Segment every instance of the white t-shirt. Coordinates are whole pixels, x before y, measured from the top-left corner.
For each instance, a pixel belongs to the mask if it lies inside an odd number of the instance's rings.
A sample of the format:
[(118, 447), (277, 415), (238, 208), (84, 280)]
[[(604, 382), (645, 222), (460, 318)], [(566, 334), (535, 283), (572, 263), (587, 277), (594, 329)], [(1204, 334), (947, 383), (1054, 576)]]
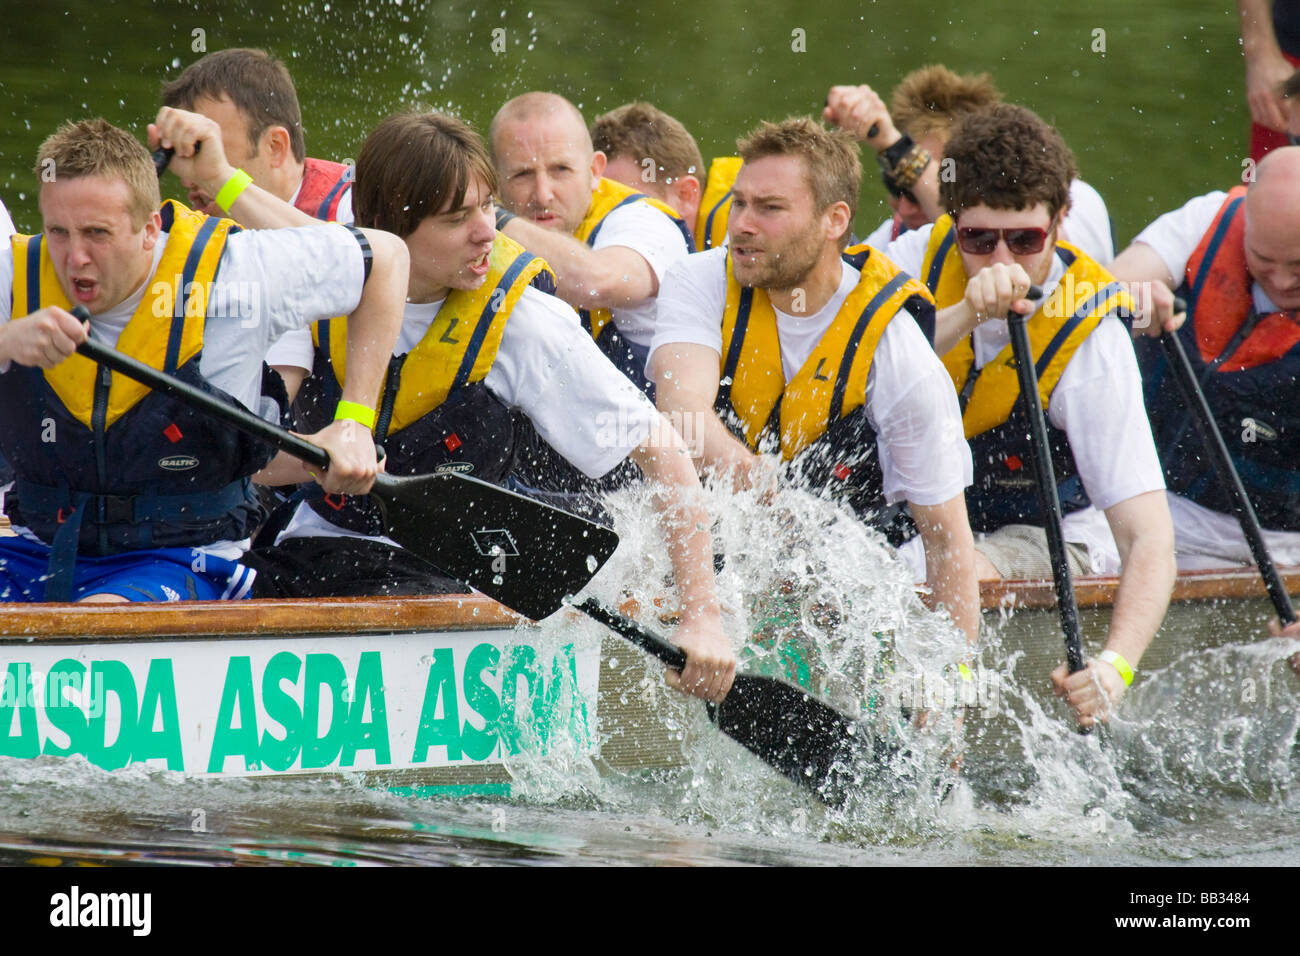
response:
[[(644, 201), (637, 201), (615, 209), (603, 221), (592, 249), (597, 250), (618, 246), (629, 248), (641, 255), (651, 267), (661, 287), (665, 276), (671, 266), (688, 255), (684, 236), (675, 223), (664, 213)], [(650, 344), (656, 325), (656, 298), (650, 297), (634, 306), (610, 310), (615, 325), (620, 333), (632, 343), (644, 347)]]
[[(876, 432), (885, 498), (891, 503), (903, 500), (925, 506), (943, 503), (962, 493), (972, 480), (971, 452), (962, 434), (959, 412), (951, 380), (917, 325), (902, 313), (887, 326), (876, 348), (866, 386), (866, 416)], [(649, 358), (659, 348), (682, 342), (706, 346), (718, 353), (721, 362), (722, 342), (721, 326), (726, 304), (726, 249), (717, 249), (688, 257), (669, 272), (659, 294), (660, 315)], [(859, 271), (844, 263), (839, 287), (828, 303), (814, 315), (790, 315), (776, 310), (782, 362), (787, 382), (797, 373), (829, 327), (839, 309), (858, 282)]]
[[(1069, 187), (1070, 208), (1063, 220), (1063, 225), (1067, 240), (1077, 246), (1103, 266), (1107, 266), (1113, 261), (1115, 254), (1109, 215), (1103, 199), (1093, 187), (1079, 179), (1074, 179)], [(865, 241), (875, 248), (884, 249), (892, 240), (893, 219), (887, 219), (869, 235)]]
[[(626, 458), (649, 435), (659, 413), (644, 395), (604, 356), (580, 324), (576, 312), (562, 300), (531, 287), (526, 289), (508, 318), (496, 358), (483, 383), (506, 405), (524, 411), (541, 437), (590, 478), (601, 477)], [(422, 340), (443, 302), (408, 304), (394, 354), (405, 354)], [(330, 524), (304, 503), (279, 538), (310, 536), (359, 536)], [(267, 358), (281, 358), (290, 349), (300, 350), (303, 337), (311, 350), (310, 332), (305, 331), (288, 334)]]
[[(1227, 197), (1227, 192), (1216, 191), (1192, 199), (1178, 209), (1162, 215), (1142, 231), (1134, 240), (1150, 246), (1168, 267), (1176, 285), (1181, 284), (1185, 275), (1187, 264)], [(1257, 311), (1264, 314), (1278, 310), (1258, 284), (1252, 282), (1252, 298)]]
[(0, 243), (7, 243), (8, 237), (14, 234), (16, 231), (11, 218), (2, 200), (0, 200)]
[[(1165, 487), (1143, 400), (1141, 377), (1129, 334), (1121, 321), (1106, 319), (1087, 337), (1071, 358), (1054, 389), (1047, 410), (1050, 423), (1066, 432), (1082, 481), (1094, 506), (1100, 511), (1136, 495)], [(920, 275), (932, 225), (905, 234), (887, 248), (886, 255), (907, 273)], [(1006, 347), (1011, 339), (1005, 319), (991, 319), (978, 326), (974, 332), (976, 369), (983, 367)], [(1067, 269), (1062, 259), (1055, 255), (1047, 279), (1042, 285), (1044, 297), (1051, 295)], [(1087, 540), (1068, 538), (1086, 544)]]

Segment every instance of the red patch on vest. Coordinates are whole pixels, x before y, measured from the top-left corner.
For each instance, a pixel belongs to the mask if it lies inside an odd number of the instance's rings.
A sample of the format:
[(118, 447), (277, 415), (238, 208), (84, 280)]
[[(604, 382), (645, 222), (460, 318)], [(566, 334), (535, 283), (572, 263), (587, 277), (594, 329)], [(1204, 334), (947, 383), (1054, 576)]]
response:
[(837, 463), (833, 469), (833, 473), (836, 478), (845, 482), (852, 473), (852, 469), (842, 463)]
[(456, 451), (463, 443), (457, 434), (453, 433), (442, 440), (447, 449), (452, 452)]
[(1013, 455), (1006, 458), (1004, 461), (1009, 470), (1016, 471), (1020, 470), (1023, 466), (1022, 460), (1017, 455)]
[(175, 423), (171, 423), (162, 431), (171, 443), (179, 442), (183, 436), (182, 432)]

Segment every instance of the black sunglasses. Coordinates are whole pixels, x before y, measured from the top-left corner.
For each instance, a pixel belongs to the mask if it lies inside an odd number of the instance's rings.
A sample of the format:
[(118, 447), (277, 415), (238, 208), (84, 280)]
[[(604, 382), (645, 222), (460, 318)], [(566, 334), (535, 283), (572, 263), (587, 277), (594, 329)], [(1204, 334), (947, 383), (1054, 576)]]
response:
[(968, 254), (982, 256), (992, 254), (996, 248), (1000, 237), (1005, 241), (1010, 252), (1014, 255), (1029, 255), (1039, 253), (1044, 248), (1050, 229), (1036, 228), (1012, 228), (1000, 229), (969, 227), (962, 227), (957, 229), (957, 237), (959, 248)]
[(905, 199), (915, 205), (920, 206), (919, 202), (910, 190), (899, 187), (892, 178), (886, 175), (882, 175), (882, 179), (885, 186), (889, 193), (895, 198), (900, 198)]

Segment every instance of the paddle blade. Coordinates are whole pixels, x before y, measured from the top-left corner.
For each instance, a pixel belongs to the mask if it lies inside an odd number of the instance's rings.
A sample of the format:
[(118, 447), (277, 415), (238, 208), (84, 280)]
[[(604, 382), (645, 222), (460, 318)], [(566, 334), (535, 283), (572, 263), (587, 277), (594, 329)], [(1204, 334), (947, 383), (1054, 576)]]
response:
[(795, 783), (810, 789), (831, 805), (841, 805), (854, 789), (866, 783), (862, 771), (864, 764), (878, 773), (883, 770), (892, 750), (885, 741), (869, 733), (862, 724), (793, 686), (776, 678), (737, 674), (732, 689), (720, 705), (709, 709), (718, 728)]
[(388, 536), (412, 553), (437, 566), (440, 570), (533, 620), (544, 619), (560, 607), (565, 597), (581, 590), (615, 551), (619, 539), (612, 529), (480, 480), (455, 473), (402, 477), (380, 475), (371, 493), (383, 509)]

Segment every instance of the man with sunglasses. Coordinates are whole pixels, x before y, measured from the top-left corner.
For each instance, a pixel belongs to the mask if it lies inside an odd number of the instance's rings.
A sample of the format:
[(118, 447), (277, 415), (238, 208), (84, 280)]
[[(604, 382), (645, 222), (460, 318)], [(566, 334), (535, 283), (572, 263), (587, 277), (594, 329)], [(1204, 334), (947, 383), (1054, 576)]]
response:
[[(867, 236), (866, 243), (881, 249), (908, 230), (914, 230), (936, 220), (943, 212), (939, 197), (940, 171), (945, 146), (957, 121), (967, 114), (1001, 103), (1002, 95), (988, 74), (959, 74), (937, 63), (910, 72), (894, 87), (888, 109), (880, 96), (867, 85), (831, 87), (823, 119), (851, 132), (858, 141), (875, 149), (894, 215)], [(1069, 185), (1070, 203), (1062, 221), (1063, 236), (1104, 265), (1114, 257), (1114, 242), (1107, 207), (1096, 190), (1076, 176)]]
[[(1075, 160), (1057, 131), (1027, 109), (1004, 103), (964, 118), (946, 147), (955, 167), (953, 179), (940, 184), (946, 212), (935, 224), (899, 238), (886, 252), (905, 270), (923, 278), (937, 302), (935, 346), (956, 387), (975, 464), (975, 479), (966, 497), (972, 528), (985, 533), (976, 544), (980, 578), (1045, 578), (1052, 572), (1032, 468), (1032, 450), (1005, 318), (1010, 310), (1026, 316), (1061, 498), (1071, 570), (1076, 574), (1121, 573), (1102, 667), (1095, 662), (1068, 680), (1063, 666), (1052, 675), (1059, 693), (1067, 695), (1083, 726), (1103, 718), (1122, 693), (1164, 615), (1173, 582), (1172, 533), (1160, 466), (1141, 399), (1141, 383), (1126, 326), (1117, 318), (1132, 306), (1127, 292), (1085, 252), (1057, 238), (1075, 174)], [(1026, 298), (1032, 284), (1042, 288), (1041, 301)], [(920, 558), (917, 549), (904, 547), (905, 557)]]
[[(1178, 332), (1264, 531), (1266, 546), (1278, 564), (1300, 564), (1300, 472), (1295, 453), (1295, 436), (1300, 433), (1300, 181), (1300, 147), (1288, 146), (1270, 151), (1254, 171), (1253, 183), (1197, 197), (1148, 225), (1114, 263), (1119, 278), (1141, 282), (1148, 334), (1179, 326)], [(1221, 483), (1216, 478), (1159, 346), (1152, 338), (1137, 341), (1148, 410), (1164, 464), (1179, 568), (1190, 569), (1252, 564), (1252, 557)], [(1185, 324), (1173, 317), (1173, 288), (1189, 305)]]
[(733, 188), (728, 245), (690, 256), (669, 270), (660, 293), (659, 316), (648, 367), (662, 411), (691, 424), (698, 467), (738, 489), (767, 488), (779, 467), (782, 480), (844, 500), (865, 520), (878, 525), (887, 503), (907, 502), (928, 559), (931, 601), (945, 608), (973, 645), (978, 636), (979, 608), (971, 533), (966, 519), (964, 493), (971, 476), (969, 449), (962, 437), (955, 395), (923, 329), (931, 325), (933, 303), (921, 283), (903, 274), (876, 249), (848, 245), (861, 175), (857, 146), (847, 134), (828, 131), (807, 117), (764, 124), (738, 144), (743, 162)]

